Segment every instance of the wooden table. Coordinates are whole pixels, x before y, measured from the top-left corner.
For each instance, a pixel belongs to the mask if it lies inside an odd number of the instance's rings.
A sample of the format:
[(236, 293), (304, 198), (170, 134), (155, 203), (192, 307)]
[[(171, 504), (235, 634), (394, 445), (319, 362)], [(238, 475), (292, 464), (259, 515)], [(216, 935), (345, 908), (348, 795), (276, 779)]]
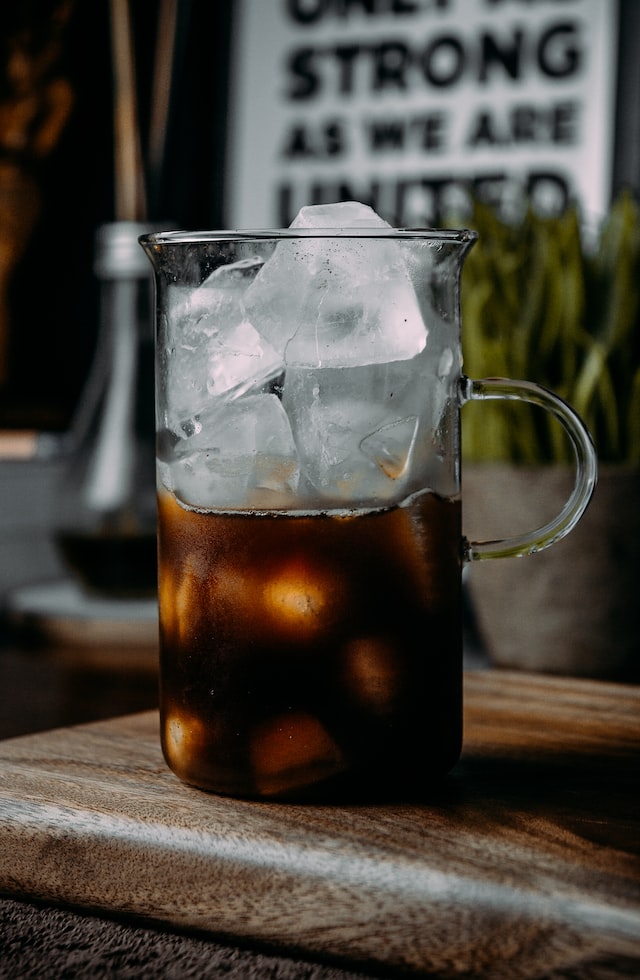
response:
[(0, 741), (0, 893), (120, 916), (277, 949), (392, 975), (505, 978), (640, 976), (640, 826), (637, 801), (640, 764), (640, 687), (497, 671), (466, 672), (465, 747), (462, 760), (448, 780), (424, 802), (334, 806), (258, 803), (220, 798), (183, 787), (165, 767), (159, 749), (157, 715), (154, 711)]

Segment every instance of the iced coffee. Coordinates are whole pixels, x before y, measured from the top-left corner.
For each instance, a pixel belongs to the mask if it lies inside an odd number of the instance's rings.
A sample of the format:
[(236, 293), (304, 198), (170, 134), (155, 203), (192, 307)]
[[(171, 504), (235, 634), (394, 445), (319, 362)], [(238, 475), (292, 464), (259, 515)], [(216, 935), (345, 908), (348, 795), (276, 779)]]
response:
[(185, 782), (210, 791), (254, 798), (293, 798), (355, 791), (370, 795), (417, 792), (455, 765), (461, 742), (461, 560), (457, 382), (460, 375), (457, 276), (461, 247), (455, 236), (443, 246), (408, 235), (402, 244), (388, 235), (389, 226), (361, 204), (303, 208), (289, 234), (245, 236), (241, 241), (182, 242), (178, 268), (167, 259), (159, 295), (157, 366), (162, 748), (169, 766)]

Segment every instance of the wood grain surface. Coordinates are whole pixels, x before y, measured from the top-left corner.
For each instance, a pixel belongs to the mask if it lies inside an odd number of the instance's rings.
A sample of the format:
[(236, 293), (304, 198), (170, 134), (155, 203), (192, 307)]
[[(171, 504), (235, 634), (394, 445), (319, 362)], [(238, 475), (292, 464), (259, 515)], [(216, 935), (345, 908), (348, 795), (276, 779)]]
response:
[(637, 804), (640, 751), (640, 687), (499, 671), (479, 671), (465, 675), (465, 747), (461, 761), (445, 783), (426, 792), (423, 800), (340, 806), (257, 803), (216, 797), (182, 786), (164, 765), (159, 748), (157, 713), (150, 712), (0, 742), (0, 893), (126, 916), (163, 925), (380, 970), (383, 977), (406, 975), (485, 978), (640, 977), (640, 823)]

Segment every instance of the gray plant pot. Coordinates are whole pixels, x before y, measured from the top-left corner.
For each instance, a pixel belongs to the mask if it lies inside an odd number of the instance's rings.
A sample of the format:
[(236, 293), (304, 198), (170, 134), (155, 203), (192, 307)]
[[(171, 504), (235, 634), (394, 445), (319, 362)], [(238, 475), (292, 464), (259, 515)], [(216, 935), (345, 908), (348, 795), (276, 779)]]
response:
[[(480, 561), (466, 567), (465, 581), (481, 638), (491, 663), (499, 667), (618, 680), (640, 680), (640, 591), (638, 580), (640, 553), (640, 469), (602, 465), (597, 486), (589, 508), (576, 528), (564, 539), (543, 552), (526, 557)], [(520, 467), (498, 464), (466, 464), (463, 473), (463, 527), (470, 540), (497, 538), (538, 526), (558, 512), (573, 486), (573, 470), (562, 466)]]

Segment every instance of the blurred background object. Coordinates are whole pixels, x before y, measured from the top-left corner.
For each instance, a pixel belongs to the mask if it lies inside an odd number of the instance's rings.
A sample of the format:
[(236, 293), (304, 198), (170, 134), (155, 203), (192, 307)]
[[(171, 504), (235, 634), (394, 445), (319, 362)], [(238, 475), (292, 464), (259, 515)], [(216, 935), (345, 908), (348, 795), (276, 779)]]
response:
[[(464, 364), (471, 377), (493, 374), (533, 378), (563, 396), (589, 425), (598, 453), (601, 474), (590, 507), (570, 536), (555, 551), (537, 555), (526, 570), (518, 561), (505, 570), (496, 564), (467, 570), (467, 580), (481, 638), (494, 665), (630, 681), (640, 680), (640, 607), (637, 601), (637, 562), (640, 551), (640, 206), (628, 189), (615, 198), (606, 216), (595, 228), (584, 224), (576, 207), (556, 217), (541, 217), (529, 212), (516, 225), (504, 222), (480, 205), (472, 217), (481, 239), (470, 258), (463, 292)], [(545, 521), (561, 502), (572, 478), (570, 450), (558, 424), (523, 406), (488, 406), (482, 417), (471, 404), (464, 410), (466, 532), (486, 538), (501, 534), (509, 521), (512, 531)]]
[[(109, 596), (156, 596), (156, 496), (155, 473), (154, 360), (151, 284), (149, 264), (138, 243), (138, 236), (152, 227), (141, 221), (127, 219), (101, 225), (96, 232), (95, 273), (102, 285), (99, 333), (94, 361), (68, 435), (67, 458), (61, 479), (54, 488), (53, 517), (54, 538), (66, 563), (88, 591)], [(132, 170), (134, 180), (139, 170)]]
[[(0, 430), (27, 429), (66, 433), (89, 372), (97, 343), (101, 284), (93, 273), (95, 234), (100, 225), (130, 217), (123, 176), (129, 166), (121, 161), (131, 156), (122, 88), (123, 67), (116, 76), (111, 0), (88, 3), (56, 0), (6, 0), (0, 27), (0, 174), (10, 166), (16, 182), (30, 185), (24, 205), (2, 190), (8, 213), (13, 213), (23, 235), (19, 252), (10, 225), (4, 218), (0, 235), (0, 253), (13, 255), (11, 270), (2, 278), (6, 292), (5, 376), (0, 386)], [(221, 223), (224, 134), (226, 124), (231, 0), (130, 0), (128, 6), (135, 77), (135, 105), (144, 163), (145, 208), (137, 207), (133, 219), (153, 223), (169, 221), (183, 227), (210, 226)], [(33, 90), (27, 106), (47, 105), (47, 90), (65, 93), (65, 115), (58, 106), (58, 130), (48, 129), (47, 153), (6, 148), (17, 125), (8, 119), (19, 98), (11, 67), (14, 50), (20, 52), (20, 63), (36, 59), (41, 75), (28, 74)], [(41, 108), (28, 123), (32, 130), (42, 123)], [(29, 226), (19, 207), (33, 208)]]
[[(162, 0), (158, 20), (149, 141), (153, 143), (153, 153), (143, 150), (139, 117), (135, 43), (129, 0), (110, 0), (111, 56), (113, 71), (114, 193), (115, 221), (100, 225), (96, 231), (94, 273), (101, 287), (98, 334), (93, 363), (67, 436), (69, 458), (62, 481), (55, 487), (54, 520), (55, 540), (68, 567), (86, 590), (109, 597), (156, 595), (155, 452), (151, 276), (137, 238), (154, 227), (147, 222), (148, 211), (156, 206), (164, 162), (164, 136), (169, 122), (172, 81), (177, 55), (176, 0)], [(154, 188), (154, 199), (150, 201), (147, 186)]]
[[(43, 189), (40, 176), (48, 158), (55, 149), (69, 120), (74, 105), (74, 92), (62, 65), (65, 35), (73, 8), (72, 0), (59, 0), (50, 5), (48, 19), (16, 17), (18, 5), (11, 5), (3, 18), (3, 71), (0, 92), (0, 223), (3, 229), (0, 241), (0, 384), (6, 383), (9, 375), (8, 356), (11, 321), (10, 288), (16, 268), (23, 257), (41, 214)], [(20, 5), (20, 11), (24, 15), (25, 5)]]
[(473, 195), (502, 213), (517, 214), (526, 200), (547, 213), (577, 202), (585, 214), (601, 216), (607, 208), (612, 189), (638, 178), (638, 64), (639, 11), (635, 0), (558, 0), (534, 3), (524, 0), (444, 0), (398, 4), (349, 0), (291, 0), (287, 3), (242, 0), (234, 6), (234, 28), (225, 202), (228, 227), (287, 225), (300, 206), (350, 198), (365, 202), (394, 225), (440, 225), (456, 205)]
[[(628, 189), (618, 195), (597, 227), (583, 223), (576, 205), (555, 216), (540, 216), (530, 210), (516, 222), (502, 221), (491, 208), (477, 204), (470, 220), (480, 237), (467, 265), (463, 291), (465, 369), (473, 378), (494, 375), (535, 379), (566, 399), (586, 422), (596, 443), (600, 461), (640, 467), (640, 207)], [(470, 405), (465, 414), (465, 448), (468, 461), (505, 460), (521, 464), (570, 462), (569, 449), (559, 427), (528, 406), (510, 413), (490, 404), (481, 415)]]

